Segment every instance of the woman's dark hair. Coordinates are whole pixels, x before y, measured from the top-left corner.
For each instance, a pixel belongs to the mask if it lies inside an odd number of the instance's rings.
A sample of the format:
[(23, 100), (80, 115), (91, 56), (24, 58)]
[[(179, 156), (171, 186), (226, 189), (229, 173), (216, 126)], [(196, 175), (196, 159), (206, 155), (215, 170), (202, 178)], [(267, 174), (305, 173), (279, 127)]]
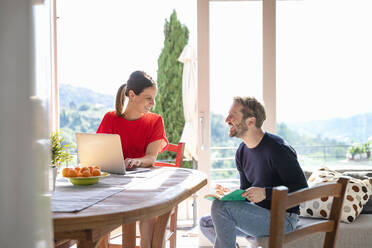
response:
[(132, 90), (137, 96), (147, 88), (150, 87), (156, 87), (156, 82), (148, 75), (145, 72), (141, 71), (134, 71), (130, 76), (126, 84), (121, 85), (118, 90), (117, 92), (115, 105), (116, 113), (117, 116), (122, 116), (123, 112), (123, 109), (126, 96), (129, 96), (129, 91)]

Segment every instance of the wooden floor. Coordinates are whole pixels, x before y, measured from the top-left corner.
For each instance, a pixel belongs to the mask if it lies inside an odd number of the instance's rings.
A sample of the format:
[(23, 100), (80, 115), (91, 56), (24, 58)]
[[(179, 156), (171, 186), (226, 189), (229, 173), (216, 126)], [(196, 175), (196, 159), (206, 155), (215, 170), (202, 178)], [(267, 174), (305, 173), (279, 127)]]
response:
[[(177, 248), (210, 248), (214, 247), (212, 245), (202, 246), (199, 245), (199, 234), (200, 236), (199, 231), (198, 226), (190, 230), (178, 230), (177, 233)], [(240, 248), (250, 248), (249, 244), (247, 243), (245, 239), (240, 239), (239, 237), (238, 241), (240, 245)], [(121, 240), (120, 236), (117, 240), (113, 239), (112, 242), (115, 243), (120, 244)], [(165, 248), (169, 248), (168, 244)]]
[[(198, 227), (195, 228), (190, 230), (178, 230), (177, 233), (177, 248), (210, 248), (214, 247), (212, 245), (208, 246), (199, 246), (199, 234)], [(243, 240), (239, 240), (240, 248), (250, 248), (250, 246)], [(120, 244), (121, 240), (121, 237), (117, 237), (119, 238), (114, 238), (111, 242), (114, 244)], [(169, 248), (168, 244), (166, 248)], [(76, 248), (76, 246), (71, 247)]]
[[(182, 248), (198, 248), (199, 246), (199, 234), (197, 229), (196, 228), (194, 229), (185, 231), (183, 230), (177, 230), (177, 247)], [(111, 243), (116, 244), (120, 244), (121, 242), (121, 237), (118, 237), (111, 240)], [(139, 245), (139, 242), (137, 242), (137, 245)], [(167, 244), (167, 248), (169, 247)]]

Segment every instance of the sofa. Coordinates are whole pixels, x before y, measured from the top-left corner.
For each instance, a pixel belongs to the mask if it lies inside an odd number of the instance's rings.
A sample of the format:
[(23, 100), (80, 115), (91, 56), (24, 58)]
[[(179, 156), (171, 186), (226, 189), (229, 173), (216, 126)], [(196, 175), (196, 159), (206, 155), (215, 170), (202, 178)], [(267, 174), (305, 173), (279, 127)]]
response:
[[(337, 241), (336, 246), (338, 248), (368, 248), (372, 247), (372, 214), (360, 214), (354, 223), (350, 224), (344, 223), (340, 223)], [(325, 233), (318, 233), (295, 241), (285, 245), (286, 248), (318, 248), (323, 247)], [(259, 245), (263, 248), (268, 247), (268, 237), (262, 237), (257, 240)], [(301, 217), (300, 218), (299, 226), (309, 223), (314, 222), (320, 220)]]

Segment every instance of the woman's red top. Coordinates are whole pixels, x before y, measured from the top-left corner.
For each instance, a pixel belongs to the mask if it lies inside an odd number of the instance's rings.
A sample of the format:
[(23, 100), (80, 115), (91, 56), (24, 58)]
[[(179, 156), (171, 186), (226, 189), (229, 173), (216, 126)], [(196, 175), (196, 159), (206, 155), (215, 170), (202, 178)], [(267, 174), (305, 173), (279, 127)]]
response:
[(158, 140), (162, 140), (160, 153), (164, 151), (168, 144), (164, 128), (162, 117), (160, 115), (153, 113), (147, 113), (137, 120), (127, 120), (122, 117), (118, 117), (114, 111), (106, 113), (97, 130), (97, 133), (118, 134), (120, 135), (124, 159), (127, 158), (139, 158), (145, 156), (147, 147), (151, 143)]

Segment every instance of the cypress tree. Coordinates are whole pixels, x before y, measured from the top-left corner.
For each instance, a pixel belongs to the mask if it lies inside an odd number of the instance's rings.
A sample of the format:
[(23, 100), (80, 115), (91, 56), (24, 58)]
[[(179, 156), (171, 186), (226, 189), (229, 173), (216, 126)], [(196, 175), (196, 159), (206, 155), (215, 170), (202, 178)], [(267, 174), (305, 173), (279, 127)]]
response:
[[(158, 69), (157, 74), (158, 92), (154, 112), (160, 114), (163, 118), (166, 134), (169, 142), (177, 144), (179, 142), (185, 122), (184, 118), (182, 98), (182, 78), (183, 64), (177, 61), (188, 41), (189, 35), (188, 28), (180, 23), (175, 10), (174, 9), (169, 20), (165, 19), (164, 32), (164, 46), (158, 60)], [(163, 159), (169, 157), (169, 155), (165, 154), (159, 157)]]

